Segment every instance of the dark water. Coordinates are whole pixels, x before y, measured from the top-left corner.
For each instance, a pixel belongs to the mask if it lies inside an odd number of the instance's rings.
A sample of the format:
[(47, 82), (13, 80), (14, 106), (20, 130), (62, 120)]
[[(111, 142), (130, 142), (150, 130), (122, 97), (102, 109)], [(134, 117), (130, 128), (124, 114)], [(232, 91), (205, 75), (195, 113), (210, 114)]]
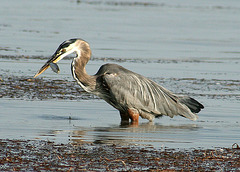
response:
[[(152, 1), (85, 1), (63, 0), (41, 1), (14, 0), (10, 1), (2, 1), (0, 9), (0, 34), (1, 38), (0, 51), (1, 56), (9, 55), (15, 57), (13, 58), (0, 57), (0, 76), (1, 92), (10, 91), (2, 84), (10, 77), (18, 77), (31, 78), (47, 59), (42, 60), (38, 58), (14, 58), (22, 55), (27, 56), (36, 56), (49, 57), (63, 40), (75, 37), (81, 37), (91, 44), (94, 59), (88, 63), (87, 71), (93, 75), (104, 62), (104, 58), (108, 59), (125, 67), (150, 78), (174, 92), (188, 94), (192, 96), (205, 105), (205, 109), (199, 114), (199, 119), (196, 123), (180, 117), (172, 118), (164, 117), (149, 124), (146, 120), (141, 120), (139, 127), (125, 126), (120, 126), (120, 118), (118, 112), (103, 101), (98, 99), (67, 99), (63, 100), (50, 98), (42, 100), (29, 98), (28, 93), (21, 94), (20, 98), (14, 98), (2, 96), (0, 100), (0, 138), (45, 139), (65, 143), (70, 141), (84, 143), (92, 142), (102, 144), (133, 144), (187, 148), (192, 147), (216, 147), (220, 146), (229, 147), (235, 142), (240, 143), (239, 131), (240, 127), (240, 72), (239, 67), (240, 59), (239, 55), (240, 39), (240, 2), (232, 0), (228, 1)], [(59, 63), (61, 72), (58, 76), (49, 70), (41, 75), (46, 80), (60, 79), (69, 81), (73, 81), (70, 72), (70, 60), (64, 60)]]

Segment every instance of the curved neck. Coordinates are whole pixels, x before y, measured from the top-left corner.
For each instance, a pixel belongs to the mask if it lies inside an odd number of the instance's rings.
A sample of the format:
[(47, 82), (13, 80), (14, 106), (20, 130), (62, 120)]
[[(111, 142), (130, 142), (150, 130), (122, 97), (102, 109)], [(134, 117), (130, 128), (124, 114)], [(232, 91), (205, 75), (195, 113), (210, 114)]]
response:
[(76, 51), (77, 55), (77, 57), (73, 59), (71, 68), (73, 77), (84, 90), (88, 92), (93, 92), (95, 88), (96, 84), (96, 78), (93, 76), (87, 74), (85, 67), (88, 62), (89, 61), (91, 56), (91, 52), (90, 47), (85, 44), (80, 44), (80, 46), (79, 50)]

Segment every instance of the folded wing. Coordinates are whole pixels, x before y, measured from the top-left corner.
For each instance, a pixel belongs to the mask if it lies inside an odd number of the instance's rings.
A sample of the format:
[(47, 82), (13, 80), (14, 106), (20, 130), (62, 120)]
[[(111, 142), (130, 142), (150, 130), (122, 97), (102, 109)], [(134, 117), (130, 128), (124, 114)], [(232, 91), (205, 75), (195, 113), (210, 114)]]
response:
[(195, 113), (199, 112), (203, 107), (200, 103), (193, 99), (187, 96), (179, 96), (174, 94), (168, 90), (156, 83), (140, 75), (130, 71), (123, 68), (125, 70), (120, 70), (115, 73), (110, 72), (105, 74), (103, 78), (109, 89), (109, 94), (116, 100), (113, 102), (118, 102), (122, 108), (132, 108), (136, 109), (140, 112), (153, 114), (155, 116), (164, 115), (172, 117), (176, 115), (180, 115), (184, 117), (188, 118), (195, 121), (198, 117)]

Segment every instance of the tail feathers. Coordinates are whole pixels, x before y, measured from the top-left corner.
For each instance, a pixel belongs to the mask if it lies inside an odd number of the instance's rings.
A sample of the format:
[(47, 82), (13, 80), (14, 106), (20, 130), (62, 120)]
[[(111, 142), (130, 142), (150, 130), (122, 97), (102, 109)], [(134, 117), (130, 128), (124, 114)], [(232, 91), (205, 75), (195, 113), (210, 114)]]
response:
[(204, 106), (196, 100), (190, 97), (186, 96), (182, 96), (178, 98), (181, 98), (179, 99), (180, 103), (184, 104), (192, 111), (190, 112), (196, 113), (200, 112), (202, 108), (203, 110)]
[(198, 119), (198, 115), (194, 113), (190, 112), (190, 109), (189, 112), (181, 113), (180, 116), (187, 118), (193, 121), (196, 121)]

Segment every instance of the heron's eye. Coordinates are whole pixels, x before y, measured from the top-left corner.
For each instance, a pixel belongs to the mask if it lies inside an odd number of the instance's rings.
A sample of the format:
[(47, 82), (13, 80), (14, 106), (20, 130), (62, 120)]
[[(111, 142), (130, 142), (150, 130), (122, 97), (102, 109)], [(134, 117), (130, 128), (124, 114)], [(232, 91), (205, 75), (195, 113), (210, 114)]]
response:
[(66, 51), (66, 49), (62, 49), (61, 52), (61, 53), (65, 53)]

